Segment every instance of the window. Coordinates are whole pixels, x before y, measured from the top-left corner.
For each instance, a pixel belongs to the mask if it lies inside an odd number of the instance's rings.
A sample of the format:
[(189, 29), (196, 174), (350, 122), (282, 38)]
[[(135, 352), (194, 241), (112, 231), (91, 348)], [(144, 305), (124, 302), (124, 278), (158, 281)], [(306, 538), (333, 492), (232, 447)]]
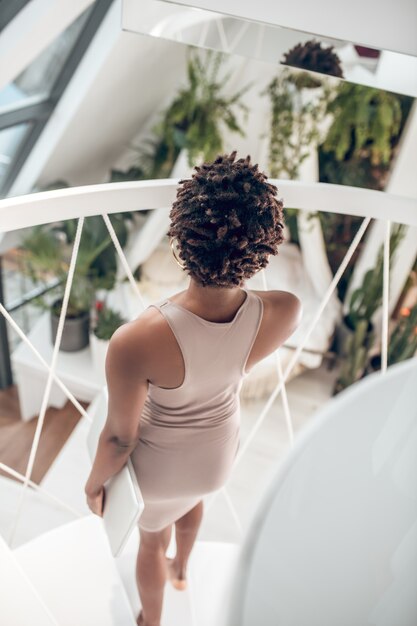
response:
[[(37, 58), (10, 83), (0, 90), (0, 197), (7, 195), (19, 171), (37, 140), (90, 43), (94, 35), (112, 3), (113, 0), (96, 0), (46, 48), (39, 54)], [(21, 8), (27, 3), (16, 2)], [(9, 17), (9, 22), (18, 11)]]
[(1, 130), (0, 131), (0, 188), (16, 153), (21, 143), (24, 139), (32, 125), (29, 123), (24, 123)]

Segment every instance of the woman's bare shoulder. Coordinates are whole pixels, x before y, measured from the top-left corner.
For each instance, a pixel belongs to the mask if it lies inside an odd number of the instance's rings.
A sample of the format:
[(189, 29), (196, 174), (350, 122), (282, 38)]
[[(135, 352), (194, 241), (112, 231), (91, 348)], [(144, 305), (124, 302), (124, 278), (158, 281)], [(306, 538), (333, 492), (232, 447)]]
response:
[(137, 318), (124, 324), (117, 329), (110, 340), (108, 352), (110, 357), (119, 362), (121, 367), (139, 367), (147, 362), (147, 357), (157, 349), (158, 341), (162, 340), (161, 333), (163, 330), (163, 320), (154, 307), (146, 308)]
[(302, 302), (294, 293), (283, 290), (250, 290), (260, 297), (265, 305), (272, 309), (287, 311), (291, 315), (299, 315), (302, 311)]

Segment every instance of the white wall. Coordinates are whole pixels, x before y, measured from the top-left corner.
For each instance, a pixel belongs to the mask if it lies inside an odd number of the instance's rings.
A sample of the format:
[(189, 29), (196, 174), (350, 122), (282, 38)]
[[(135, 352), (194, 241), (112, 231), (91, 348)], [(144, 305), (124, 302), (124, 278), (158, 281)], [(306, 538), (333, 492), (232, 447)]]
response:
[(118, 38), (101, 69), (93, 79), (83, 100), (78, 107), (44, 166), (38, 182), (40, 186), (62, 177), (73, 185), (106, 181), (110, 169), (121, 155), (129, 146), (137, 134), (168, 94), (174, 91), (184, 73), (185, 63), (185, 49), (182, 45), (120, 31)]
[[(170, 103), (185, 80), (186, 45), (137, 34), (121, 32), (119, 38), (101, 69), (91, 84), (84, 98), (49, 157), (38, 180), (38, 187), (44, 186), (58, 179), (66, 179), (72, 186), (107, 181), (110, 169), (114, 167), (127, 168), (134, 161), (134, 154), (129, 145), (137, 145), (141, 137), (146, 136), (164, 108)], [(262, 143), (258, 136), (267, 129), (269, 104), (267, 98), (259, 95), (276, 70), (272, 65), (235, 56), (230, 58), (222, 70), (223, 74), (232, 69), (233, 74), (225, 89), (225, 93), (233, 94), (252, 80), (256, 81), (243, 99), (250, 109), (248, 123), (244, 124), (242, 114), (237, 116), (247, 134), (247, 138), (225, 132), (225, 151), (238, 150), (239, 156), (253, 155), (254, 159), (260, 159), (260, 167), (267, 168), (266, 160), (262, 156)]]

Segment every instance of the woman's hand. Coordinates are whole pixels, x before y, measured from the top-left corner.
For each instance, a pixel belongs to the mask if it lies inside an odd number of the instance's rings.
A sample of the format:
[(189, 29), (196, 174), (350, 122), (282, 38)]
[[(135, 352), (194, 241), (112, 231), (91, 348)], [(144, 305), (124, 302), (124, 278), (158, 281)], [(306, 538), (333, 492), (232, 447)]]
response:
[(87, 502), (90, 509), (93, 513), (103, 517), (104, 506), (105, 500), (105, 489), (103, 485), (98, 493), (92, 493), (86, 492)]

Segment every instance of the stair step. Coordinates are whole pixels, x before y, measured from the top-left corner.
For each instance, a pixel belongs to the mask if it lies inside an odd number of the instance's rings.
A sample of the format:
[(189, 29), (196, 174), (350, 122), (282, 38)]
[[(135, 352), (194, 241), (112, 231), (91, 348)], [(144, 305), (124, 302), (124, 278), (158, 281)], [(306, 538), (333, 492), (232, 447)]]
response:
[[(63, 508), (43, 494), (28, 487), (26, 492), (22, 510), (12, 545), (13, 549), (34, 539), (41, 534), (74, 520), (74, 514)], [(1, 495), (0, 518), (0, 535), (8, 542), (11, 530), (21, 498), (22, 482), (0, 475), (0, 491)], [(61, 491), (60, 498), (65, 501), (65, 491)]]
[[(161, 626), (212, 626), (223, 625), (228, 599), (234, 579), (240, 548), (238, 544), (197, 540), (190, 557), (188, 568), (188, 589), (184, 591), (178, 591), (168, 581), (165, 587), (163, 609), (161, 621)], [(121, 556), (116, 558), (115, 562), (124, 584), (134, 615), (138, 615), (141, 605), (137, 589), (135, 576), (136, 562), (139, 545), (139, 531), (135, 529), (129, 539)], [(175, 536), (173, 532), (171, 542), (166, 555), (173, 558), (175, 552)]]
[[(86, 502), (84, 488), (91, 470), (91, 460), (88, 451), (86, 441), (88, 433), (90, 428), (90, 424), (84, 416), (81, 417), (74, 429), (40, 483), (49, 492), (63, 500), (69, 505), (81, 513), (89, 514), (90, 510)], [(97, 397), (89, 407), (96, 403)]]
[(59, 622), (54, 617), (44, 600), (39, 594), (16, 558), (13, 551), (9, 547), (4, 539), (0, 535), (0, 587), (1, 591), (0, 614), (0, 624), (7, 626), (45, 626), (59, 626)]
[(136, 622), (124, 587), (112, 556), (101, 518), (92, 514), (54, 529), (19, 547), (13, 551), (17, 560), (32, 581), (61, 626), (135, 626)]

